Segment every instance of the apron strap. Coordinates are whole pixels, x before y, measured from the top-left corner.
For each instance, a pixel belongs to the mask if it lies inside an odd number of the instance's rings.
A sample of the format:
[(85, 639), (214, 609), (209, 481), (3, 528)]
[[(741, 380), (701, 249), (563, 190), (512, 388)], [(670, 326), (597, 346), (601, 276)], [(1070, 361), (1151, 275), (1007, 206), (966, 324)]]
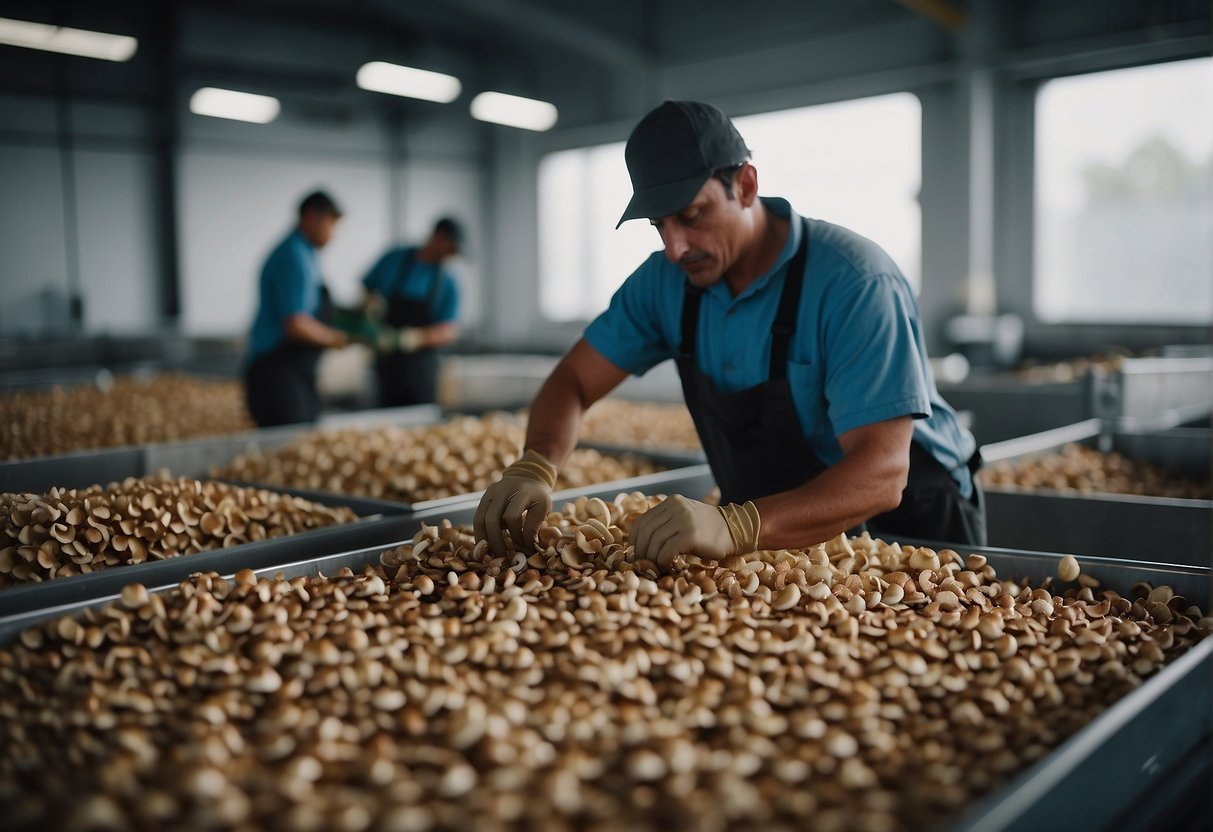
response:
[(409, 274), (416, 259), (416, 248), (410, 248), (402, 255), (393, 286), (392, 294), (398, 294), (403, 291), (404, 284)]
[(441, 285), (443, 276), (441, 271), (440, 264), (434, 264), (432, 268), (433, 274), (431, 280), (429, 289), (426, 296), (426, 302), (431, 318), (434, 314), (434, 310)]
[[(802, 218), (802, 235), (800, 243), (789, 265), (772, 329), (772, 343), (769, 376), (772, 380), (785, 378), (791, 338), (795, 330), (809, 245), (808, 222)], [(681, 340), (678, 356), (681, 360), (693, 357), (701, 301), (704, 290), (686, 281), (685, 286), (681, 323)]]
[(679, 359), (689, 359), (693, 356), (700, 306), (703, 294), (703, 289), (696, 287), (687, 280), (685, 287), (681, 323), (681, 342), (679, 350)]
[(800, 243), (789, 265), (772, 328), (772, 339), (770, 359), (769, 378), (773, 380), (786, 378), (791, 339), (796, 327), (807, 259), (809, 239), (809, 233), (807, 220), (802, 219)]

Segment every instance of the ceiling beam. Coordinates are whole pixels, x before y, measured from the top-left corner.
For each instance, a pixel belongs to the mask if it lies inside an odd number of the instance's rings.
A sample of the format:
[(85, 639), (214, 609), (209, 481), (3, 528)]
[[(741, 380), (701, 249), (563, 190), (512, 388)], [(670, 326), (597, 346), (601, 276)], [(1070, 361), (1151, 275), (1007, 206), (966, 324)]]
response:
[(899, 4), (941, 25), (951, 33), (955, 33), (964, 27), (968, 19), (968, 13), (965, 9), (957, 7), (947, 0), (894, 0)]
[[(525, 0), (447, 0), (446, 6), (461, 9), (485, 22), (533, 39), (544, 40), (562, 48), (589, 55), (608, 65), (628, 69), (647, 69), (651, 62), (649, 56), (634, 44), (584, 22), (531, 4)], [(377, 0), (380, 7), (398, 8), (397, 4), (388, 0)]]

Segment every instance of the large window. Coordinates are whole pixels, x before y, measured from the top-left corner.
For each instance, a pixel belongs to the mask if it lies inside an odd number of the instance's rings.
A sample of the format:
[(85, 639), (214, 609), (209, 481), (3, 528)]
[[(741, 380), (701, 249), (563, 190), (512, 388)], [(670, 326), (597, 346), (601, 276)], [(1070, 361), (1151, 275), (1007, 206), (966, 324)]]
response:
[[(917, 97), (901, 93), (853, 101), (743, 117), (734, 121), (754, 154), (761, 194), (786, 197), (799, 213), (843, 225), (876, 241), (887, 250), (917, 288), (920, 270), (921, 220), (917, 198), (921, 179), (921, 110)], [(589, 319), (606, 307), (612, 293), (647, 255), (660, 247), (660, 238), (647, 222), (635, 221), (613, 229), (631, 194), (621, 143), (551, 153), (539, 163), (539, 190), (541, 311), (553, 320)]]
[(1036, 139), (1034, 307), (1037, 317), (1048, 322), (1123, 322), (1209, 324), (1213, 311), (1213, 59), (1198, 59), (1056, 79), (1043, 86), (1037, 100)]

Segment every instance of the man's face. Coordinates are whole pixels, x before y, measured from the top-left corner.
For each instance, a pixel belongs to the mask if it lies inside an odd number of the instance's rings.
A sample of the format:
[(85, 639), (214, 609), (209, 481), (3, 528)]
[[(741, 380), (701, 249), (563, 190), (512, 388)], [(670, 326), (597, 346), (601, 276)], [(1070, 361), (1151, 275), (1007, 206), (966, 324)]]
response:
[(337, 224), (340, 219), (338, 215), (323, 211), (307, 211), (301, 219), (301, 229), (314, 247), (321, 248), (328, 244), (334, 235)]
[(457, 256), (459, 252), (458, 247), (453, 241), (450, 236), (442, 232), (434, 233), (434, 238), (436, 246), (440, 259), (446, 260)]
[(734, 182), (735, 196), (730, 199), (722, 182), (713, 176), (700, 190), (692, 202), (678, 213), (649, 220), (661, 236), (667, 260), (683, 269), (690, 283), (702, 289), (717, 283), (739, 258), (746, 238), (745, 231), (744, 210), (748, 203), (737, 191), (738, 181)]

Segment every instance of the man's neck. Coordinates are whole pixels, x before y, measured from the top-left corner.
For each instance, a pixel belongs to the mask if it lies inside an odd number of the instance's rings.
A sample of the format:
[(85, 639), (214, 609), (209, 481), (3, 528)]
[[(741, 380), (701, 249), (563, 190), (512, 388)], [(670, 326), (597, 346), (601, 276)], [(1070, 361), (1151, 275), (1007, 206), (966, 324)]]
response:
[(785, 246), (789, 231), (789, 221), (769, 210), (766, 205), (759, 200), (755, 207), (756, 212), (751, 245), (748, 252), (724, 276), (725, 282), (734, 297), (738, 296), (751, 284), (771, 269)]

